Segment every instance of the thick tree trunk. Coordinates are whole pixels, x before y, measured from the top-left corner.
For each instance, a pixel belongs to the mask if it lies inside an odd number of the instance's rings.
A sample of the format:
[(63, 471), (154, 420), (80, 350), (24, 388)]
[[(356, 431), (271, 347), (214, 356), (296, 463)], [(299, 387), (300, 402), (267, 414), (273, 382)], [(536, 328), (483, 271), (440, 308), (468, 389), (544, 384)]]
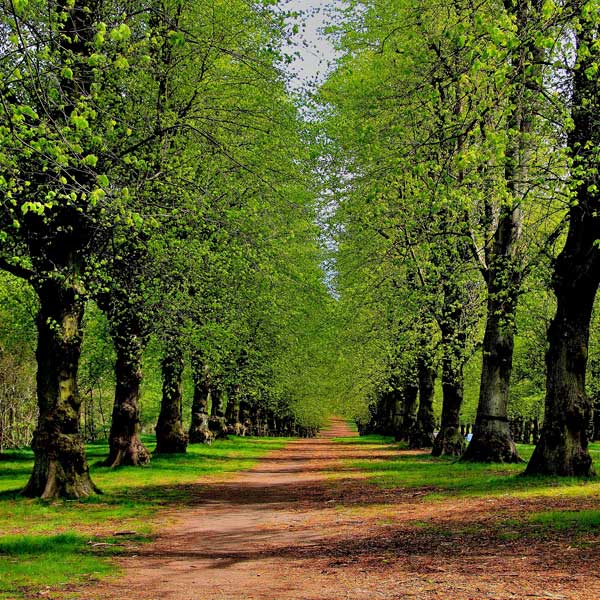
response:
[(188, 438), (183, 428), (182, 421), (182, 410), (183, 388), (182, 379), (184, 367), (184, 361), (182, 353), (176, 341), (167, 348), (162, 361), (162, 371), (163, 383), (161, 409), (156, 429), (157, 443), (155, 453), (160, 454), (186, 453)]
[(208, 370), (206, 367), (195, 360), (193, 368), (194, 386), (194, 393), (192, 406), (191, 423), (189, 433), (189, 442), (193, 444), (200, 443), (209, 445), (213, 442), (214, 436), (209, 427), (209, 422), (208, 407), (211, 397), (210, 380)]
[(414, 449), (419, 448), (426, 448), (433, 447), (434, 439), (435, 420), (433, 406), (435, 390), (435, 381), (437, 377), (437, 371), (436, 367), (432, 365), (431, 357), (427, 356), (419, 359), (417, 367), (418, 372), (419, 392), (419, 407), (415, 426), (413, 430), (409, 435), (409, 446)]
[(600, 280), (600, 192), (598, 188), (598, 148), (600, 144), (600, 85), (596, 72), (599, 59), (597, 16), (593, 10), (588, 17), (583, 10), (577, 37), (578, 58), (573, 80), (572, 116), (574, 125), (569, 135), (569, 147), (572, 158), (573, 187), (576, 196), (570, 207), (569, 228), (565, 245), (556, 261), (553, 277), (553, 286), (557, 300), (557, 311), (548, 331), (548, 338), (545, 415), (542, 434), (526, 470), (526, 474), (543, 474), (573, 476), (591, 476), (594, 472), (588, 448), (588, 429), (591, 413), (591, 403), (586, 393), (585, 384), (591, 315)]
[[(584, 258), (577, 252), (571, 254), (569, 247), (580, 244), (569, 235), (569, 240), (558, 262), (555, 277), (555, 288), (558, 302), (557, 311), (548, 331), (549, 348), (546, 356), (547, 376), (545, 414), (542, 434), (526, 470), (526, 474), (543, 474), (573, 476), (589, 476), (593, 474), (592, 460), (588, 450), (588, 429), (591, 412), (591, 403), (586, 394), (585, 383), (591, 313), (598, 285), (598, 272), (600, 264), (596, 256), (594, 269), (587, 269), (578, 259)], [(598, 254), (590, 245), (586, 253), (589, 257)]]
[(150, 454), (143, 444), (140, 436), (141, 432), (139, 412), (140, 387), (142, 379), (142, 356), (145, 343), (141, 324), (135, 315), (129, 315), (127, 320), (119, 319), (113, 326), (113, 339), (116, 353), (115, 374), (116, 381), (115, 396), (109, 440), (109, 455), (105, 462), (107, 466), (115, 467), (123, 465), (140, 465), (147, 464), (150, 459)]
[(413, 431), (416, 419), (416, 415), (418, 394), (418, 384), (409, 382), (403, 386), (401, 408), (401, 416), (399, 429), (396, 429), (395, 437), (396, 441), (408, 441), (411, 433)]
[[(490, 285), (488, 295), (488, 314), (483, 345), (483, 365), (481, 377), (480, 392), (477, 415), (473, 437), (461, 460), (473, 462), (493, 462), (516, 463), (521, 461), (510, 431), (508, 413), (509, 390), (512, 367), (514, 344), (514, 322), (518, 289), (509, 283), (504, 283), (508, 289), (500, 290), (498, 285), (502, 280), (501, 275), (494, 270), (489, 275), (494, 279), (494, 283)], [(505, 275), (512, 269), (505, 268), (501, 270)]]
[(241, 435), (243, 430), (243, 426), (240, 420), (240, 406), (241, 402), (240, 395), (240, 385), (229, 387), (228, 395), (228, 399), (225, 418), (226, 418), (227, 428), (228, 433), (232, 435)]
[(67, 287), (58, 282), (46, 281), (38, 286), (37, 290), (41, 306), (37, 316), (38, 341), (36, 355), (38, 368), (37, 377), (37, 390), (39, 410), (39, 418), (32, 445), (35, 455), (33, 472), (23, 494), (30, 497), (78, 499), (99, 492), (91, 480), (83, 442), (80, 432), (80, 417), (81, 401), (77, 386), (77, 375), (82, 341), (81, 324), (84, 308), (77, 287)]
[(505, 176), (509, 199), (500, 207), (498, 223), (493, 234), (493, 242), (487, 255), (488, 263), (487, 277), (488, 295), (486, 328), (483, 344), (481, 386), (474, 435), (462, 459), (466, 461), (516, 463), (521, 461), (510, 432), (508, 416), (509, 391), (514, 349), (514, 331), (517, 305), (522, 281), (518, 243), (522, 236), (522, 204), (525, 197), (532, 192), (528, 181), (531, 151), (531, 132), (534, 125), (537, 89), (545, 52), (537, 45), (532, 34), (540, 25), (542, 0), (534, 0), (529, 2), (504, 2), (507, 10), (515, 19), (520, 44), (513, 58), (514, 80), (511, 95), (512, 111), (507, 124), (511, 139), (508, 145), (505, 166)]
[(449, 365), (449, 361), (444, 358), (442, 370), (442, 380), (443, 398), (442, 417), (440, 429), (434, 441), (432, 455), (437, 457), (445, 455), (452, 456), (459, 456), (464, 452), (465, 442), (460, 430), (460, 415), (464, 394), (463, 376), (462, 369), (458, 370)]
[(209, 427), (215, 438), (216, 439), (227, 439), (227, 425), (225, 417), (225, 412), (226, 408), (223, 396), (223, 391), (220, 385), (214, 385), (212, 391), (211, 414), (209, 420)]
[(444, 282), (444, 302), (440, 324), (443, 351), (442, 366), (442, 385), (443, 395), (442, 416), (440, 429), (435, 439), (432, 451), (432, 456), (440, 456), (444, 455), (459, 456), (463, 453), (466, 444), (460, 430), (460, 413), (462, 405), (464, 392), (464, 366), (466, 359), (467, 329), (467, 322), (465, 306), (467, 299), (464, 289), (454, 280), (454, 276), (450, 275)]

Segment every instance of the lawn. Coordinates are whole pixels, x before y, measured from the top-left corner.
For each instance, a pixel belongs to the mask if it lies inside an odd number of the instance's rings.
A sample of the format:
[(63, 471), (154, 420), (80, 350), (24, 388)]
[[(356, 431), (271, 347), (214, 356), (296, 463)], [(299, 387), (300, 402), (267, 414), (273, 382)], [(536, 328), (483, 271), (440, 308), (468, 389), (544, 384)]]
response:
[[(269, 438), (233, 438), (217, 442), (211, 446), (192, 445), (186, 455), (168, 456), (155, 456), (148, 466), (112, 469), (95, 465), (107, 455), (107, 444), (90, 444), (87, 449), (93, 480), (104, 491), (102, 495), (75, 502), (69, 501), (49, 502), (19, 497), (19, 491), (25, 484), (34, 462), (31, 451), (8, 451), (0, 461), (0, 598), (11, 599), (27, 598), (42, 588), (47, 592), (46, 597), (67, 598), (68, 593), (63, 586), (85, 582), (116, 573), (109, 557), (124, 551), (130, 551), (153, 536), (153, 517), (161, 508), (185, 503), (191, 492), (189, 485), (206, 476), (230, 474), (251, 468), (259, 458), (285, 444), (285, 440)], [(151, 450), (155, 447), (154, 439), (148, 436), (144, 441)]]
[[(466, 508), (468, 499), (502, 499), (511, 505), (521, 507), (522, 513), (517, 519), (499, 516), (497, 527), (508, 529), (516, 528), (518, 536), (570, 532), (576, 537), (578, 532), (600, 530), (600, 478), (527, 477), (522, 474), (526, 464), (515, 465), (462, 463), (452, 458), (432, 458), (428, 452), (407, 452), (404, 445), (395, 443), (392, 438), (372, 435), (359, 438), (338, 438), (338, 442), (349, 447), (362, 448), (369, 444), (386, 447), (390, 455), (371, 459), (350, 459), (347, 465), (357, 472), (365, 473), (368, 480), (375, 485), (385, 489), (405, 490), (418, 489), (424, 493), (419, 494), (420, 501), (433, 503), (451, 501), (457, 498), (463, 499)], [(589, 447), (597, 469), (600, 473), (600, 443), (595, 443)], [(519, 452), (524, 461), (530, 458), (534, 445), (518, 445)], [(438, 527), (434, 519), (426, 526)], [(545, 505), (552, 506), (551, 510), (539, 509)]]

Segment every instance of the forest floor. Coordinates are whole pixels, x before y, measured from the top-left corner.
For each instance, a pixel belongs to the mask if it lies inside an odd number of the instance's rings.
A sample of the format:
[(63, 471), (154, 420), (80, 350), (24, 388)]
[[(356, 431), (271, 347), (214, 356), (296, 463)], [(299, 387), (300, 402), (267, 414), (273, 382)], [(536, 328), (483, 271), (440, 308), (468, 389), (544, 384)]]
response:
[(293, 441), (263, 458), (256, 467), (232, 478), (212, 479), (209, 484), (184, 486), (186, 504), (161, 513), (161, 531), (153, 543), (140, 545), (132, 554), (115, 559), (122, 568), (122, 576), (96, 586), (74, 589), (84, 600), (234, 600), (267, 600), (492, 599), (600, 600), (600, 485), (597, 481), (534, 479), (518, 476), (523, 467), (471, 466), (432, 459), (424, 452), (399, 451), (398, 446), (379, 438), (357, 438), (346, 423), (336, 419), (319, 439)]

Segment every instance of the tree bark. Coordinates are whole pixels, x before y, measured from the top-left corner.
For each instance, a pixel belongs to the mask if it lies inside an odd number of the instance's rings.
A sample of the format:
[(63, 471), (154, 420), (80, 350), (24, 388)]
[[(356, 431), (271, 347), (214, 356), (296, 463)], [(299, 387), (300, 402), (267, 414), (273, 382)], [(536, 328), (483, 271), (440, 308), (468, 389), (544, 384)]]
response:
[(252, 408), (249, 402), (245, 399), (241, 399), (240, 404), (240, 421), (242, 424), (242, 430), (241, 435), (245, 436), (248, 435), (252, 435), (252, 427), (251, 412)]
[(228, 393), (228, 399), (225, 417), (226, 419), (228, 433), (234, 435), (241, 435), (243, 428), (243, 426), (240, 420), (240, 405), (241, 401), (240, 396), (240, 385), (230, 386)]
[(569, 215), (569, 228), (564, 248), (556, 259), (553, 276), (553, 287), (557, 300), (557, 311), (548, 331), (548, 339), (545, 414), (542, 433), (525, 473), (570, 476), (591, 476), (594, 472), (588, 448), (588, 429), (591, 413), (591, 403), (586, 393), (585, 384), (591, 315), (600, 280), (600, 193), (598, 189), (597, 154), (600, 143), (600, 87), (596, 73), (600, 53), (597, 47), (598, 27), (596, 14), (592, 11), (591, 22), (582, 12), (577, 41), (578, 56), (573, 81), (572, 117), (574, 126), (569, 135), (568, 143), (573, 162), (571, 169), (576, 201), (571, 203)]
[(225, 416), (225, 412), (226, 408), (223, 396), (223, 391), (219, 383), (213, 386), (212, 391), (211, 414), (209, 420), (209, 427), (215, 438), (216, 439), (227, 439), (227, 426)]
[(396, 441), (408, 441), (415, 424), (416, 416), (418, 393), (418, 384), (409, 381), (405, 383), (402, 389), (400, 409), (401, 413), (399, 428), (396, 429), (395, 436)]
[(464, 365), (466, 360), (467, 326), (466, 306), (467, 300), (464, 290), (456, 280), (454, 274), (450, 274), (444, 281), (444, 301), (440, 323), (442, 338), (443, 355), (442, 362), (442, 385), (443, 395), (442, 416), (440, 429), (435, 439), (431, 455), (438, 457), (443, 455), (460, 456), (465, 448), (465, 441), (460, 431), (460, 415), (464, 394)]
[(37, 318), (38, 341), (36, 355), (38, 368), (37, 377), (37, 390), (39, 410), (38, 422), (32, 444), (35, 456), (33, 472), (23, 492), (25, 496), (47, 499), (58, 498), (78, 499), (99, 492), (90, 477), (83, 440), (80, 434), (81, 399), (77, 387), (77, 376), (82, 340), (81, 323), (84, 311), (84, 303), (76, 286), (69, 286), (57, 281), (47, 280), (36, 287), (40, 302)]
[(186, 453), (188, 438), (183, 428), (182, 421), (182, 410), (183, 388), (182, 380), (184, 367), (183, 355), (177, 342), (171, 342), (167, 348), (162, 361), (162, 371), (163, 383), (161, 409), (156, 429), (157, 443), (155, 453), (160, 454)]
[(432, 456), (438, 457), (444, 455), (459, 456), (463, 453), (466, 444), (460, 430), (460, 412), (464, 396), (464, 382), (462, 365), (458, 368), (452, 365), (450, 359), (444, 357), (442, 368), (442, 378), (443, 400), (441, 427), (434, 441), (432, 452)]
[[(461, 460), (473, 462), (492, 462), (517, 463), (521, 461), (510, 432), (508, 413), (509, 390), (512, 367), (514, 344), (514, 322), (518, 293), (513, 283), (504, 282), (504, 277), (511, 271), (514, 282), (517, 278), (510, 267), (504, 266), (498, 274), (495, 269), (491, 270), (488, 297), (488, 313), (483, 344), (483, 361), (478, 408), (473, 437)], [(499, 289), (502, 280), (507, 289)], [(499, 257), (495, 256), (495, 262), (499, 262)], [(509, 226), (506, 234), (511, 235)]]
[(193, 444), (200, 443), (210, 445), (215, 437), (209, 427), (209, 422), (208, 407), (211, 400), (210, 377), (208, 368), (195, 359), (194, 360), (193, 368), (194, 392), (192, 406), (191, 423), (189, 433), (189, 442)]
[(139, 409), (140, 389), (142, 378), (142, 358), (145, 342), (144, 327), (137, 315), (129, 311), (124, 315), (118, 315), (111, 325), (112, 335), (116, 353), (115, 372), (116, 383), (109, 442), (109, 455), (104, 464), (113, 467), (125, 465), (135, 466), (146, 464), (150, 461), (150, 454), (141, 441), (140, 413)]
[(417, 367), (419, 392), (419, 407), (415, 426), (413, 430), (409, 435), (409, 445), (412, 449), (433, 447), (435, 423), (433, 405), (435, 390), (435, 381), (437, 377), (437, 369), (432, 363), (431, 356), (421, 356), (418, 361)]
[[(526, 470), (526, 474), (541, 474), (575, 476), (590, 476), (594, 473), (588, 447), (587, 429), (591, 412), (591, 404), (586, 394), (585, 383), (589, 336), (589, 326), (594, 298), (598, 285), (597, 277), (584, 267), (574, 278), (575, 255), (568, 256), (568, 251), (562, 254), (555, 273), (555, 287), (558, 303), (557, 311), (548, 331), (549, 348), (546, 356), (547, 376), (545, 414), (542, 434)], [(600, 266), (596, 259), (596, 271)]]

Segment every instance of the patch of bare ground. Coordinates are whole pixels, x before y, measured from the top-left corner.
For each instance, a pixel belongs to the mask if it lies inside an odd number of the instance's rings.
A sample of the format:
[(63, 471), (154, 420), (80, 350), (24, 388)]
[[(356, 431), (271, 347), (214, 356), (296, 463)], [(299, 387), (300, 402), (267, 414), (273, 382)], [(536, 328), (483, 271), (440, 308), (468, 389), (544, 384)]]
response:
[(343, 420), (336, 420), (320, 439), (295, 441), (262, 460), (256, 468), (229, 480), (200, 482), (190, 490), (191, 498), (185, 507), (161, 514), (162, 530), (154, 543), (139, 547), (138, 553), (117, 560), (125, 574), (115, 581), (79, 591), (85, 600), (235, 600), (255, 600), (494, 599), (599, 600), (600, 594), (600, 534), (588, 534), (575, 545), (571, 535), (522, 530), (506, 532), (502, 525), (508, 517), (525, 523), (527, 513), (567, 505), (572, 509), (589, 507), (576, 499), (463, 498), (451, 497), (433, 502), (423, 498), (428, 489), (381, 490), (365, 481), (362, 474), (345, 465), (348, 458), (384, 458), (393, 455), (383, 446), (347, 446), (333, 442), (332, 437), (353, 435)]

